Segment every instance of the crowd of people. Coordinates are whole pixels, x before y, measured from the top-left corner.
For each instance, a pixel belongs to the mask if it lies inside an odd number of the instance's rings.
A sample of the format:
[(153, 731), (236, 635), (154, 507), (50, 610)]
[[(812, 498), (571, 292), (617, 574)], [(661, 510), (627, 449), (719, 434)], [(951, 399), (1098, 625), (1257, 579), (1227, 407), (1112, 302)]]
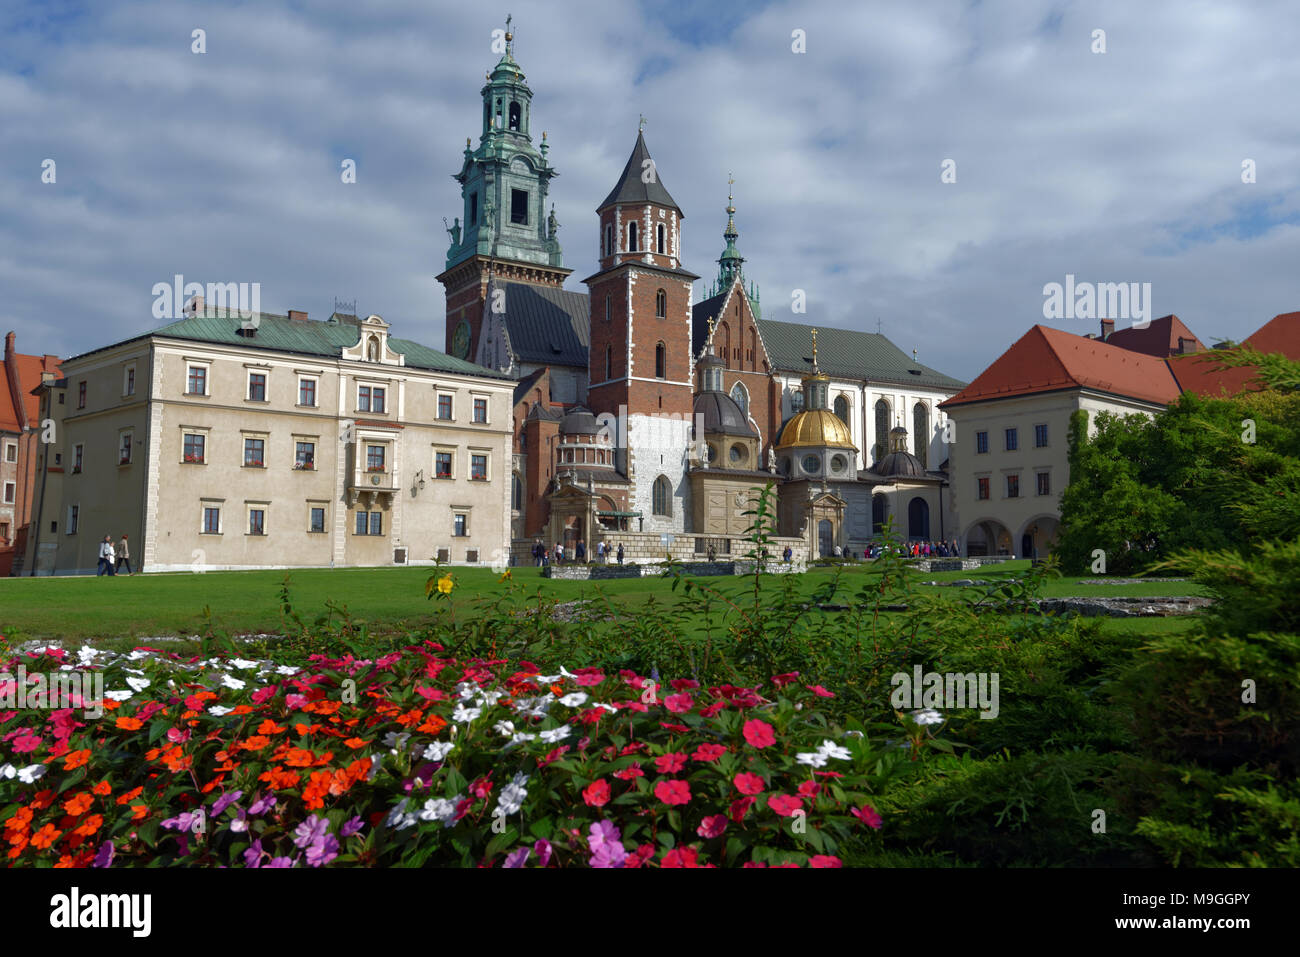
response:
[[(580, 564), (588, 562), (588, 553), (585, 541), (579, 539), (573, 547), (571, 554), (562, 541), (549, 550), (539, 538), (532, 548), (532, 556), (537, 567), (542, 567), (549, 564), (563, 565), (568, 561)], [(620, 565), (624, 563), (624, 549), (622, 543), (615, 545), (602, 541), (597, 544), (594, 561), (598, 564), (607, 564), (614, 558)]]
[(99, 547), (97, 576), (124, 573), (129, 575), (134, 574), (130, 564), (128, 541), (128, 535), (124, 532), (115, 546), (109, 535), (105, 536)]
[[(873, 543), (861, 550), (845, 549), (836, 544), (831, 552), (834, 557), (858, 561), (876, 560), (887, 547), (899, 550), (907, 558), (961, 557), (958, 542), (954, 539), (947, 541), (936, 541), (925, 540), (900, 543)], [(557, 542), (553, 548), (549, 548), (538, 538), (532, 549), (532, 557), (537, 568), (550, 564), (563, 565), (567, 562), (582, 564), (588, 562), (588, 552), (584, 540), (578, 540), (570, 552), (562, 542)], [(595, 549), (594, 560), (595, 564), (608, 564), (615, 559), (619, 565), (624, 564), (624, 549), (621, 543), (615, 545), (601, 540)], [(781, 556), (783, 563), (790, 564), (793, 559), (793, 551), (790, 545), (785, 545)], [(709, 561), (714, 561), (717, 556), (712, 544), (708, 552)]]

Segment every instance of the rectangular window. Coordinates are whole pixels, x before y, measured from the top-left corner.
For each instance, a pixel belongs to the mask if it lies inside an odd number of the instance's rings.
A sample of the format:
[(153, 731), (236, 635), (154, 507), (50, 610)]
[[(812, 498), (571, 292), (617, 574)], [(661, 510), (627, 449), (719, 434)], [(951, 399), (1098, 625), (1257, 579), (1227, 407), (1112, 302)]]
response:
[(370, 525), (370, 535), (375, 536), (383, 535), (382, 528), (382, 511), (372, 511), (370, 514), (369, 527)]
[(1040, 448), (1048, 446), (1048, 426), (1045, 424), (1035, 425), (1035, 446)]
[(219, 507), (204, 507), (203, 512), (203, 534), (220, 534), (221, 530), (221, 511)]
[(370, 411), (374, 413), (385, 413), (386, 409), (386, 389), (381, 387), (374, 387), (371, 391), (371, 407)]
[(1018, 449), (1018, 432), (1016, 428), (1009, 428), (1005, 430), (1005, 451), (1014, 451)]
[(988, 452), (988, 435), (987, 431), (978, 431), (976, 434), (976, 447), (977, 454), (984, 454)]
[(123, 393), (126, 395), (134, 395), (135, 391), (135, 365), (126, 367), (124, 371), (124, 378)]
[(468, 226), (474, 226), (478, 224), (478, 196), (476, 192), (471, 194), (470, 199), (470, 205), (468, 221)]
[(471, 462), (470, 479), (473, 481), (486, 481), (488, 477), (487, 471), (488, 456), (484, 454), (471, 454)]
[(6, 522), (4, 523), (0, 523), (0, 542), (7, 544), (9, 537), (9, 531), (10, 525)]
[(357, 407), (359, 411), (369, 412), (371, 405), (371, 387), (367, 386), (358, 386), (358, 402)]
[(1007, 498), (1019, 498), (1019, 475), (1007, 475), (1006, 480)]
[(486, 398), (475, 397), (473, 400), (473, 422), (478, 423), (487, 423), (487, 414), (488, 404)]
[(202, 366), (189, 366), (188, 370), (187, 385), (187, 394), (196, 395), (206, 395), (206, 383), (207, 369)]
[(16, 486), (16, 482), (5, 482), (3, 489), (3, 501), (7, 504), (11, 504), (15, 502)]
[(74, 447), (74, 453), (73, 474), (81, 473), (83, 466), (83, 445), (79, 444)]
[(265, 467), (264, 452), (265, 440), (259, 439), (245, 438), (244, 443), (244, 467)]
[(383, 472), (385, 469), (385, 446), (381, 445), (367, 445), (367, 472)]
[(316, 390), (317, 384), (315, 379), (301, 378), (299, 385), (299, 405), (307, 407), (315, 407), (317, 403), (316, 400)]
[(267, 375), (264, 373), (249, 373), (248, 399), (251, 401), (266, 401), (266, 391)]
[(325, 509), (322, 507), (310, 507), (310, 517), (309, 532), (316, 533), (323, 533), (325, 530)]
[(79, 525), (79, 505), (73, 505), (69, 507), (67, 530), (67, 535), (73, 535), (77, 533)]
[(127, 432), (120, 435), (119, 456), (119, 465), (126, 465), (131, 463), (132, 457), (133, 433)]
[(990, 480), (986, 477), (977, 478), (977, 485), (978, 489), (977, 494), (978, 499), (982, 500), (986, 500), (990, 498)]
[(446, 452), (437, 452), (435, 455), (435, 478), (446, 479), (452, 479), (452, 474), (453, 464), (452, 453)]
[(188, 463), (202, 464), (205, 460), (205, 436), (200, 434), (184, 434), (184, 451), (183, 462)]
[(1037, 494), (1041, 496), (1050, 494), (1050, 473), (1046, 472), (1040, 472), (1036, 474), (1037, 486)]
[(439, 394), (437, 403), (438, 405), (438, 419), (445, 420), (452, 420), (452, 396), (443, 394)]
[(511, 223), (518, 225), (528, 225), (529, 194), (526, 190), (511, 189)]
[(5, 461), (9, 463), (15, 463), (17, 460), (17, 447), (16, 443), (6, 443), (5, 448)]
[(249, 508), (249, 535), (265, 535), (265, 513), (264, 509), (256, 508)]
[(454, 529), (453, 533), (455, 537), (463, 537), (467, 536), (467, 522), (468, 516), (464, 514), (454, 514)]
[(78, 387), (78, 409), (83, 409), (86, 407), (87, 389), (87, 384), (84, 380), (79, 382)]
[(314, 470), (314, 457), (315, 443), (311, 442), (297, 442), (295, 449), (295, 468), (301, 470)]

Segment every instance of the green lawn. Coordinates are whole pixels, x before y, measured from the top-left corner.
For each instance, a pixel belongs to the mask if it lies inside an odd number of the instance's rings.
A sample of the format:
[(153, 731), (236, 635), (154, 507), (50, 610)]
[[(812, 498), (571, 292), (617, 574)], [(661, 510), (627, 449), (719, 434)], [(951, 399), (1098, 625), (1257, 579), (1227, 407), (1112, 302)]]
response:
[[(285, 571), (248, 571), (97, 577), (61, 577), (0, 579), (0, 633), (21, 638), (67, 639), (191, 635), (201, 630), (203, 606), (210, 606), (216, 627), (233, 634), (281, 631), (279, 592)], [(431, 567), (356, 569), (306, 569), (289, 572), (293, 607), (309, 623), (331, 599), (378, 632), (417, 628), (431, 616), (424, 589)], [(540, 589), (548, 597), (563, 601), (606, 596), (618, 606), (636, 606), (653, 596), (660, 601), (679, 601), (668, 580), (657, 578), (617, 580), (595, 583), (543, 579), (534, 567), (513, 568), (513, 582), (532, 595)], [(1047, 582), (1044, 596), (1079, 595), (1142, 596), (1203, 594), (1191, 583), (1154, 581), (1143, 585), (1080, 585), (1078, 576)], [(459, 614), (471, 613), (475, 597), (507, 594), (508, 587), (489, 569), (455, 568), (453, 597)], [(1024, 574), (1028, 562), (1013, 562), (981, 572), (917, 574), (918, 581), (991, 578)], [(871, 565), (844, 566), (838, 601), (845, 602), (866, 582)], [(720, 577), (701, 580), (739, 599), (752, 592), (752, 577)], [(797, 595), (806, 597), (835, 574), (833, 569), (815, 568), (797, 578)], [(1166, 619), (1111, 620), (1117, 626), (1146, 633), (1172, 628)], [(932, 589), (954, 599), (969, 590), (947, 587)], [(764, 578), (766, 588), (781, 588), (780, 578)]]

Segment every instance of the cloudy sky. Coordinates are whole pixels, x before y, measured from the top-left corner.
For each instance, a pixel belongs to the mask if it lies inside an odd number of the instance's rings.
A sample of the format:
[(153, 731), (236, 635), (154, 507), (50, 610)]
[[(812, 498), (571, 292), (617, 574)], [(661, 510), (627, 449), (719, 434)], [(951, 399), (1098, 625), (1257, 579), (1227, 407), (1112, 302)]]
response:
[[(722, 246), (728, 172), (734, 175), (740, 246), (768, 317), (884, 332), (928, 365), (969, 380), (1043, 315), (1043, 286), (1073, 274), (1079, 282), (1151, 282), (1154, 317), (1176, 312), (1204, 341), (1243, 337), (1277, 313), (1300, 309), (1300, 19), (1292, 2), (751, 2), (745, 4), (552, 0), (491, 5), (404, 0), (260, 0), (253, 2), (5, 0), (0, 22), (0, 330), (16, 329), (20, 352), (71, 355), (155, 328), (152, 287), (178, 273), (195, 282), (259, 281), (265, 311), (300, 309), (326, 319), (336, 296), (393, 322), (395, 334), (442, 346), (444, 313), (440, 273), (449, 240), (441, 222), (461, 212), (456, 172), (467, 135), (478, 139), (483, 75), (495, 62), (491, 32), (514, 14), (515, 53), (534, 92), (533, 130), (548, 130), (555, 201), (572, 289), (596, 268), (596, 206), (621, 172), (644, 112), (647, 140), (663, 182), (685, 212), (685, 266), (712, 278)], [(792, 290), (807, 291), (807, 315), (790, 314)], [(1095, 331), (1094, 319), (1049, 323), (1079, 333)], [(356, 160), (357, 183), (340, 182), (343, 160)], [(206, 54), (192, 53), (192, 30), (206, 31)], [(941, 182), (944, 160), (955, 161), (956, 183)], [(41, 182), (44, 160), (55, 160), (55, 183)], [(805, 31), (806, 53), (792, 52), (794, 30)], [(1243, 183), (1244, 161), (1253, 160), (1256, 182)]]

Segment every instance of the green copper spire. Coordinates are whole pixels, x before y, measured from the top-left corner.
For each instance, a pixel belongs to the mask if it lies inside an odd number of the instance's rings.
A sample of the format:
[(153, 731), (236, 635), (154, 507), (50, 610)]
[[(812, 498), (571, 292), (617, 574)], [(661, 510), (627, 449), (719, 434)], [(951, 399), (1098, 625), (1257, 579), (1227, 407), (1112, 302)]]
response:
[[(717, 279), (708, 294), (709, 297), (723, 293), (740, 277), (744, 289), (743, 274), (743, 264), (745, 260), (736, 247), (736, 241), (739, 235), (735, 225), (734, 218), (736, 211), (733, 192), (734, 178), (729, 174), (729, 191), (727, 208), (728, 220), (724, 233), (726, 245), (718, 261), (720, 267)], [(750, 283), (746, 292), (750, 302), (751, 309), (756, 317), (760, 315), (758, 291), (754, 284)]]

